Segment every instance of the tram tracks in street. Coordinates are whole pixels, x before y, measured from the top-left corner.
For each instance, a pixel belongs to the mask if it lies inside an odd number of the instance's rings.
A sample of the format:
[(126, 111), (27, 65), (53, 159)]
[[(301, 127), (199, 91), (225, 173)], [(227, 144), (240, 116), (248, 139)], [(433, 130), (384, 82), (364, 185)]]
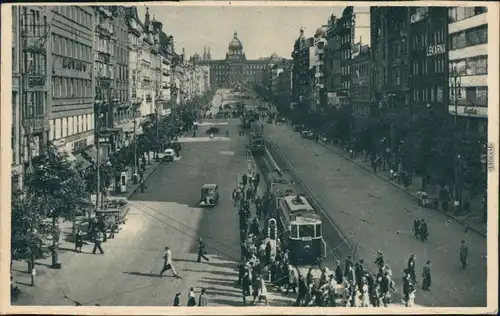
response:
[[(277, 145), (266, 138), (265, 143), (266, 152), (269, 157), (263, 157), (256, 161), (260, 168), (263, 164), (279, 169), (273, 169), (269, 171), (278, 171), (278, 173), (288, 172), (292, 177), (296, 183), (307, 195), (307, 197), (313, 207), (319, 211), (323, 220), (323, 235), (327, 248), (327, 252), (324, 257), (329, 261), (320, 263), (320, 267), (328, 266), (331, 270), (336, 259), (343, 263), (343, 259), (350, 255), (355, 262), (356, 260), (356, 253), (361, 240), (356, 242), (353, 237), (356, 235), (356, 231), (350, 232), (347, 236), (335, 225), (334, 221), (325, 210), (318, 198), (304, 183), (300, 178), (286, 157), (281, 154)], [(402, 300), (402, 296), (397, 290), (393, 295), (393, 303), (389, 305), (399, 304)], [(375, 278), (375, 273), (370, 267), (366, 266), (369, 273)], [(363, 229), (363, 225), (360, 225), (357, 230)], [(335, 255), (329, 260), (329, 254)], [(364, 225), (369, 222), (363, 221)]]

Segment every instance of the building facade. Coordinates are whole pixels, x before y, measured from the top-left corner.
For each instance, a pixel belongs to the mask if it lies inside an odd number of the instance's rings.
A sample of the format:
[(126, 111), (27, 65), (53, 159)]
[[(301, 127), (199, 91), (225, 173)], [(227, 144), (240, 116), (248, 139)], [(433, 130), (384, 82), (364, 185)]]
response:
[(49, 89), (51, 85), (49, 78), (51, 74), (50, 70), (52, 65), (51, 58), (52, 45), (51, 26), (54, 16), (52, 7), (44, 6), (23, 6), (15, 9), (18, 20), (13, 27), (18, 29), (17, 42), (12, 52), (17, 54), (13, 57), (14, 67), (19, 66), (13, 74), (13, 106), (17, 111), (15, 121), (19, 123), (14, 129), (16, 140), (19, 144), (19, 155), (16, 160), (19, 164), (23, 164), (22, 168), (18, 166), (15, 169), (17, 175), (15, 181), (21, 178), (20, 170), (26, 171), (30, 161), (48, 146), (50, 127), (49, 123), (50, 103)]
[(313, 86), (314, 78), (312, 68), (314, 66), (311, 60), (314, 56), (315, 52), (313, 38), (306, 38), (303, 29), (301, 29), (299, 38), (295, 42), (292, 54), (293, 62), (293, 79), (292, 102), (291, 107), (298, 107), (301, 113), (307, 113), (311, 107), (311, 103), (313, 98)]
[(227, 89), (235, 87), (237, 85), (255, 86), (261, 83), (263, 73), (265, 72), (271, 59), (247, 60), (243, 50), (243, 46), (237, 35), (236, 31), (233, 38), (229, 44), (227, 53), (225, 59), (219, 60), (212, 60), (210, 54), (209, 50), (207, 54), (207, 60), (200, 60), (201, 64), (206, 65), (210, 67), (210, 81), (214, 89), (223, 88)]
[(327, 45), (325, 55), (325, 82), (327, 97), (327, 105), (330, 107), (340, 105), (340, 98), (346, 96), (342, 94), (341, 87), (341, 83), (342, 69), (340, 64), (341, 60), (341, 52), (340, 48), (341, 42), (339, 33), (341, 29), (341, 26), (336, 16), (332, 15), (328, 20), (326, 37)]
[(350, 89), (349, 93), (350, 97), (350, 102), (352, 106), (352, 112), (356, 122), (354, 124), (356, 128), (366, 123), (366, 119), (370, 117), (371, 113), (371, 59), (370, 48), (366, 45), (359, 43), (353, 48), (351, 64), (351, 69), (352, 73)]
[(95, 24), (93, 8), (88, 6), (52, 6), (53, 19), (51, 25), (51, 48), (48, 54), (49, 64), (51, 70), (47, 75), (47, 80), (51, 83), (52, 91), (48, 93), (49, 123), (50, 128), (49, 139), (61, 150), (66, 152), (80, 162), (82, 167), (88, 166), (89, 162), (94, 155), (94, 78), (93, 74), (94, 68), (94, 28)]
[(22, 124), (23, 120), (21, 108), (21, 88), (22, 82), (20, 58), (21, 54), (20, 48), (21, 32), (20, 28), (21, 14), (21, 6), (14, 6), (12, 9), (12, 102), (12, 116), (11, 139), (12, 160), (11, 165), (11, 171), (12, 187), (17, 188), (21, 188), (23, 179), (23, 163), (25, 159), (24, 155), (25, 149), (24, 131)]
[(371, 40), (373, 83), (373, 100), (386, 117), (401, 115), (409, 115), (409, 83), (408, 81), (410, 68), (409, 61), (409, 11), (408, 7), (370, 7), (371, 29)]
[[(487, 7), (453, 7), (448, 9), (449, 13), (448, 37), (450, 45), (449, 50), (449, 69), (454, 69), (459, 78), (460, 88), (456, 95), (451, 88), (449, 95), (449, 113), (457, 116), (459, 127), (464, 137), (477, 138), (485, 141), (487, 137), (487, 127), (488, 85), (487, 81), (488, 73), (487, 67), (488, 61), (488, 36)], [(449, 77), (450, 84), (454, 79)]]
[(327, 34), (327, 25), (324, 25), (317, 29), (313, 41), (314, 48), (313, 69), (314, 80), (313, 83), (313, 101), (311, 104), (311, 110), (323, 112), (324, 108), (326, 105), (325, 78), (325, 50), (327, 46), (327, 42), (326, 38)]
[(410, 68), (409, 75), (409, 111), (413, 116), (431, 109), (435, 112), (445, 113), (447, 109), (448, 83), (448, 59), (446, 35), (448, 31), (447, 14), (447, 7), (411, 7), (408, 12), (410, 48), (409, 57)]

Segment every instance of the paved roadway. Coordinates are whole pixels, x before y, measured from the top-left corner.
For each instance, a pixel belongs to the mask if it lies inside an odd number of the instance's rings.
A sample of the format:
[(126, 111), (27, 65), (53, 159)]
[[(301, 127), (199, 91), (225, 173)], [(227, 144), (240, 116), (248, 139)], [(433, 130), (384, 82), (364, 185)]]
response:
[[(209, 139), (201, 136), (210, 125), (200, 125), (197, 139), (183, 138), (181, 159), (171, 163), (164, 163), (147, 179), (147, 191), (130, 196), (129, 203), (131, 209), (127, 217), (127, 223), (116, 238), (103, 243), (105, 254), (91, 255), (92, 245), (84, 246), (83, 253), (73, 255), (60, 270), (48, 270), (51, 275), (38, 283), (36, 288), (30, 288), (30, 295), (23, 295), (15, 305), (74, 305), (66, 296), (84, 305), (119, 306), (170, 306), (177, 291), (182, 293), (181, 304), (186, 305), (189, 288), (194, 286), (197, 299), (201, 289), (206, 287), (210, 306), (242, 306), (241, 289), (234, 284), (237, 279), (236, 261), (240, 259), (238, 216), (232, 205), (231, 194), (237, 180), (237, 175), (247, 171), (248, 166), (245, 146), (246, 138), (238, 136), (239, 120), (235, 119), (221, 127), (221, 135), (228, 128), (232, 138)], [(213, 208), (199, 208), (197, 204), (200, 196), (200, 187), (207, 182), (219, 184), (220, 202)], [(161, 279), (158, 275), (163, 263), (164, 248), (167, 244), (172, 250), (175, 267), (183, 279), (175, 279), (169, 271)], [(202, 236), (208, 248), (210, 262), (197, 263), (197, 239)]]
[[(421, 284), (421, 273), (424, 262), (431, 259), (432, 269), (432, 286), (430, 292), (418, 291), (416, 295), (416, 304), (426, 306), (454, 306), (475, 307), (486, 306), (486, 261), (481, 257), (487, 253), (486, 240), (482, 237), (470, 232), (466, 234), (462, 226), (449, 220), (446, 216), (433, 210), (419, 208), (414, 200), (403, 192), (370, 173), (311, 140), (303, 139), (286, 124), (265, 124), (266, 137), (277, 145), (281, 154), (285, 156), (305, 185), (313, 192), (335, 224), (351, 242), (353, 249), (359, 241), (356, 258), (363, 258), (373, 269), (376, 250), (381, 250), (392, 269), (398, 288), (402, 285), (402, 272), (406, 265), (409, 257), (413, 252), (417, 257), (417, 279)], [(418, 216), (425, 218), (428, 224), (430, 234), (428, 242), (422, 243), (414, 238), (412, 232), (413, 219)], [(469, 268), (463, 271), (459, 259), (459, 248), (461, 239), (467, 240), (469, 247)]]

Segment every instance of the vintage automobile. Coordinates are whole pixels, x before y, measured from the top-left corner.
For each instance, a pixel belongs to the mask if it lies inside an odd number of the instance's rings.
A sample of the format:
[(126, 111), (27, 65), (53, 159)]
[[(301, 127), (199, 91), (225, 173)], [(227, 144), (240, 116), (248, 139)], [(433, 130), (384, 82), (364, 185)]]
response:
[(304, 138), (309, 139), (313, 139), (314, 137), (314, 133), (312, 131), (308, 130), (303, 130), (301, 133), (301, 137)]
[(174, 161), (174, 157), (176, 156), (174, 149), (169, 148), (165, 150), (164, 153), (163, 161), (167, 162), (171, 162)]
[(201, 188), (201, 194), (199, 206), (201, 207), (208, 206), (215, 206), (218, 202), (219, 198), (218, 187), (216, 184), (204, 184)]
[(272, 124), (273, 122), (273, 120), (270, 116), (267, 120), (267, 123)]
[(208, 134), (215, 134), (219, 133), (220, 129), (214, 126), (211, 127), (206, 130), (207, 135)]

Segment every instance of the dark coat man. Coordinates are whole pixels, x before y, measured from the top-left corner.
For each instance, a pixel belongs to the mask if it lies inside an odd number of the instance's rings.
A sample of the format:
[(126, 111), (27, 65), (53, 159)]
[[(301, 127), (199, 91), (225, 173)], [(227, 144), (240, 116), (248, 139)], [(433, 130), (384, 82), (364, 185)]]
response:
[(427, 224), (422, 218), (420, 229), (420, 234), (421, 240), (422, 242), (426, 240), (427, 240), (428, 235), (428, 231)]
[(465, 241), (463, 240), (461, 241), (460, 254), (460, 260), (463, 268), (464, 270), (467, 266), (468, 250), (468, 246), (467, 246)]
[(344, 277), (343, 269), (342, 268), (340, 264), (338, 264), (335, 271), (335, 277), (337, 284), (342, 284)]
[(431, 282), (431, 265), (430, 261), (427, 261), (426, 265), (423, 268), (422, 276), (423, 278), (422, 285), (422, 289), (427, 291), (430, 290)]
[(418, 237), (420, 231), (420, 227), (421, 223), (419, 219), (415, 219), (413, 223), (413, 229), (415, 238), (416, 237)]
[(407, 270), (407, 272), (410, 276), (413, 282), (416, 283), (416, 276), (415, 272), (416, 266), (415, 268), (416, 262), (416, 257), (414, 253), (413, 255), (411, 255), (408, 261)]
[(197, 262), (201, 262), (201, 258), (205, 259), (208, 263), (209, 262), (209, 258), (207, 257), (206, 256), (207, 253), (206, 246), (203, 241), (201, 237), (199, 238), (198, 247), (198, 255)]
[(353, 264), (351, 256), (348, 256), (345, 262), (344, 276), (345, 274), (346, 276), (349, 272), (349, 268), (353, 266)]

